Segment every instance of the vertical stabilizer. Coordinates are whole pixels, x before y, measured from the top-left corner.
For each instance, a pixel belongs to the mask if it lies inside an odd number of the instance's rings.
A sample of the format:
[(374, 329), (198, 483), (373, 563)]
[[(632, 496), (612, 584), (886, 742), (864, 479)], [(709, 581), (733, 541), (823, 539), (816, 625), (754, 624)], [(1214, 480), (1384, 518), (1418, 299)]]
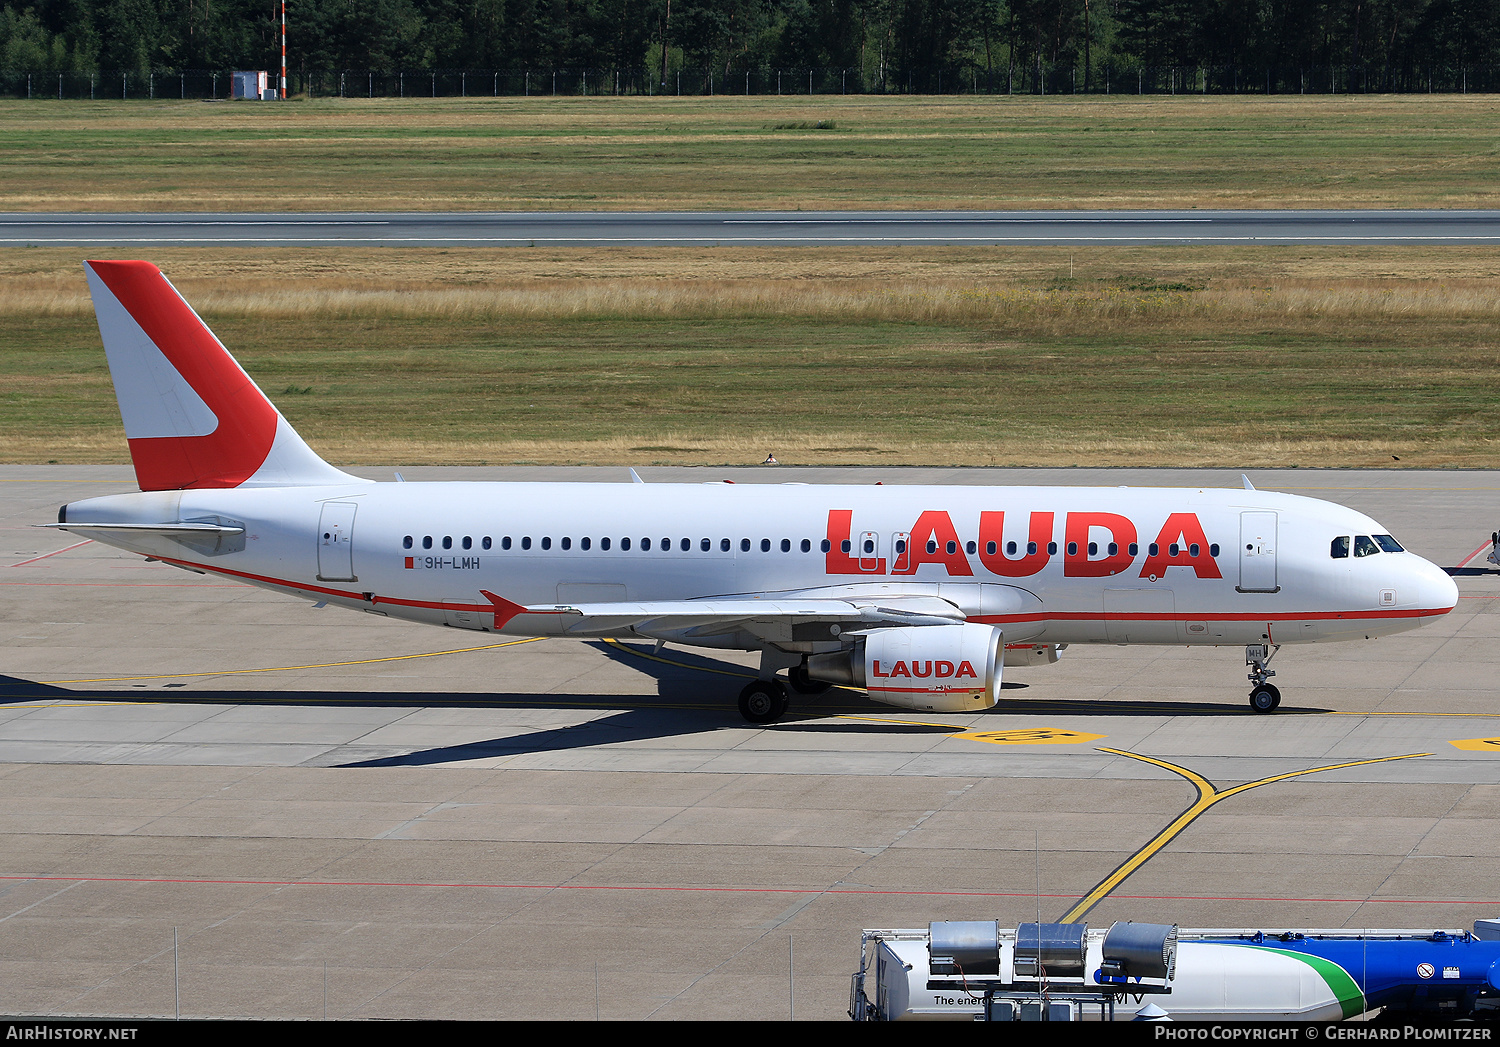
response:
[(307, 446), (155, 265), (141, 261), (89, 261), (86, 266), (92, 298), (139, 485), (144, 490), (322, 485), (367, 482), (330, 467)]

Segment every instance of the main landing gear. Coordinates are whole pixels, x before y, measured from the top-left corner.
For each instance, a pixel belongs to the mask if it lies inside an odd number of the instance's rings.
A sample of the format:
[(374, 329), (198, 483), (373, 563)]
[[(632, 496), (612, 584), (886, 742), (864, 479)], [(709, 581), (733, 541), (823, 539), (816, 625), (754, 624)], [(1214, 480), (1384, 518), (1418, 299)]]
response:
[[(745, 687), (739, 697), (739, 711), (748, 722), (759, 725), (772, 723), (785, 715), (790, 705), (788, 688), (800, 695), (812, 696), (822, 694), (831, 688), (834, 684), (813, 678), (809, 675), (805, 656), (800, 662), (792, 661), (797, 655), (788, 656), (773, 652), (762, 659), (762, 676)], [(784, 681), (772, 674), (780, 666), (788, 669), (788, 679)]]
[(769, 680), (757, 679), (744, 688), (739, 697), (739, 710), (743, 718), (754, 725), (769, 724), (783, 716), (789, 707), (790, 699), (784, 686), (780, 680), (774, 678)]
[(1246, 664), (1253, 669), (1246, 677), (1252, 684), (1252, 690), (1249, 696), (1249, 704), (1256, 713), (1269, 713), (1278, 708), (1281, 702), (1281, 694), (1277, 687), (1267, 682), (1269, 678), (1275, 676), (1275, 672), (1267, 668), (1271, 660), (1279, 649), (1279, 645), (1246, 645)]

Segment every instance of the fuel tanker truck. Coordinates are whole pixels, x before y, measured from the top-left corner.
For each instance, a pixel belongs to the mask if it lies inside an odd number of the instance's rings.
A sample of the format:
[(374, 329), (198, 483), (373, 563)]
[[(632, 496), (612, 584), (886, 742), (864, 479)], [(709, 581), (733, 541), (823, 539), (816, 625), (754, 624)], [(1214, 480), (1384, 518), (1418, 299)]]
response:
[(1372, 1011), (1413, 1020), (1500, 1020), (1500, 920), (1478, 920), (1472, 930), (1348, 930), (1179, 929), (1176, 925), (1117, 922), (1104, 931), (1081, 923), (1026, 923), (1009, 930), (992, 921), (942, 921), (921, 929), (863, 931), (860, 966), (852, 980), (850, 1016), (856, 1020), (1005, 1020), (1341, 1021)]

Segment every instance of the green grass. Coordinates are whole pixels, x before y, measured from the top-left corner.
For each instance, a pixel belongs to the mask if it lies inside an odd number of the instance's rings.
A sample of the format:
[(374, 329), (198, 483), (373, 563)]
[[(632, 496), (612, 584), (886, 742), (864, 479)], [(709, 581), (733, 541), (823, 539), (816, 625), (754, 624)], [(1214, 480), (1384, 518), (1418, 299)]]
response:
[(152, 210), (821, 208), (1492, 207), (1500, 203), (1500, 179), (1496, 179), (1500, 99), (1495, 96), (1113, 97), (858, 97), (327, 99), (281, 103), (0, 101), (0, 176), (6, 187), (4, 207), (16, 210)]
[[(1325, 466), (1495, 466), (1500, 420), (1500, 248), (1106, 248), (361, 250), (220, 250), (164, 249), (150, 253), (314, 447), (336, 463), (759, 463), (770, 450), (786, 463)], [(126, 461), (126, 447), (76, 251), (57, 248), (0, 253), (0, 461)]]

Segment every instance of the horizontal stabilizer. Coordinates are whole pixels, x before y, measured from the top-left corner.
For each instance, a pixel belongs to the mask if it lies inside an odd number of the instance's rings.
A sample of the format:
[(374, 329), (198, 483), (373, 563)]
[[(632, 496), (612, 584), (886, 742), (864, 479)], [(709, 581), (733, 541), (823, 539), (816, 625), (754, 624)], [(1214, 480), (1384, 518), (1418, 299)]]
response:
[(199, 534), (232, 536), (245, 533), (243, 527), (201, 523), (170, 523), (146, 525), (119, 523), (87, 522), (65, 523), (34, 524), (39, 527), (63, 530), (76, 533), (85, 532), (105, 532), (147, 534), (174, 536)]

